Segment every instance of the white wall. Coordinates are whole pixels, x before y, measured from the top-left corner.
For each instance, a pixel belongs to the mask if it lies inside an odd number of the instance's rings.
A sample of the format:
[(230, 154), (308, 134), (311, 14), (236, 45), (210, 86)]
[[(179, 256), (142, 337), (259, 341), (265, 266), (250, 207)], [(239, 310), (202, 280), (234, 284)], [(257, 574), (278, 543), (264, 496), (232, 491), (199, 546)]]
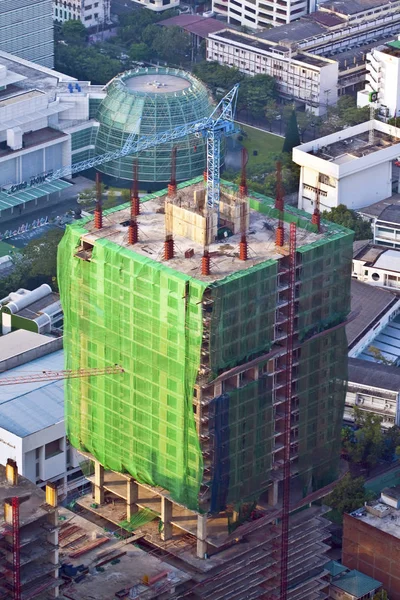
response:
[(19, 470), (22, 468), (23, 463), (22, 444), (22, 440), (17, 436), (2, 428), (0, 428), (0, 464), (5, 465), (9, 458), (15, 460), (18, 466)]
[(355, 210), (367, 206), (391, 196), (392, 194), (391, 177), (392, 165), (390, 161), (376, 165), (372, 165), (365, 169), (340, 179), (338, 187), (338, 196), (337, 200), (338, 204), (345, 204), (347, 207)]

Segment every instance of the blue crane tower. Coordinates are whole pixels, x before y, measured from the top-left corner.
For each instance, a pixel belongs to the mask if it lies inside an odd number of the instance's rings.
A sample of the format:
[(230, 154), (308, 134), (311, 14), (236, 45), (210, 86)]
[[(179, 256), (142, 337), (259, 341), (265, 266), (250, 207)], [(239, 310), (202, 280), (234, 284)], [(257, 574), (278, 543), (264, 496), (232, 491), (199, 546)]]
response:
[(157, 145), (177, 140), (191, 134), (207, 137), (207, 207), (219, 213), (220, 183), (220, 167), (221, 137), (233, 134), (236, 130), (234, 120), (239, 84), (236, 84), (221, 100), (210, 115), (198, 121), (179, 126), (167, 131), (147, 136), (142, 136), (136, 139), (136, 127), (126, 140), (122, 149), (110, 152), (58, 169), (46, 178), (47, 182), (66, 177), (134, 153), (144, 151)]

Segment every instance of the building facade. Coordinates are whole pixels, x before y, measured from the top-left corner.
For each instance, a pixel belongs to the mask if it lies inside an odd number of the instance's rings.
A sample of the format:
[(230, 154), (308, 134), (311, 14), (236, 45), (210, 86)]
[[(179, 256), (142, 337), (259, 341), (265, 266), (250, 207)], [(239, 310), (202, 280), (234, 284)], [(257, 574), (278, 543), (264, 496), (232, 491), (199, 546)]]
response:
[(293, 161), (301, 167), (298, 202), (298, 207), (312, 213), (318, 201), (321, 210), (329, 210), (341, 204), (356, 210), (384, 199), (389, 199), (393, 192), (399, 192), (399, 170), (395, 164), (400, 153), (400, 130), (380, 121), (372, 120), (303, 144), (293, 149)]
[(336, 104), (337, 98), (338, 62), (304, 52), (293, 52), (291, 48), (287, 46), (265, 42), (250, 35), (225, 30), (217, 33), (210, 34), (207, 40), (207, 60), (214, 61), (236, 68), (249, 75), (265, 74), (271, 76), (276, 80), (279, 94), (284, 98), (293, 99), (305, 105), (307, 109), (318, 115), (323, 114), (329, 104)]
[(379, 111), (382, 116), (387, 119), (392, 118), (398, 115), (400, 108), (400, 41), (396, 40), (380, 45), (374, 48), (366, 55), (366, 69), (367, 69), (365, 90), (358, 92), (357, 98), (357, 103), (360, 107), (368, 105), (371, 102), (379, 106)]
[(155, 12), (161, 12), (173, 8), (177, 8), (180, 4), (180, 0), (132, 0), (136, 3), (146, 8)]
[(71, 20), (78, 20), (82, 22), (85, 27), (99, 27), (110, 23), (110, 0), (74, 0), (67, 2), (64, 0), (53, 0), (53, 17), (55, 22), (60, 23)]
[(0, 50), (17, 56), (21, 58), (50, 68), (54, 67), (54, 52), (52, 6), (52, 0), (0, 0)]
[(349, 423), (354, 423), (354, 406), (361, 411), (372, 413), (382, 419), (382, 429), (389, 429), (395, 425), (400, 426), (400, 375), (398, 367), (379, 364), (374, 364), (372, 369), (370, 362), (356, 358), (349, 358), (349, 378), (346, 397), (344, 420)]
[(277, 26), (291, 22), (316, 10), (316, 0), (307, 1), (303, 0), (254, 0), (256, 1), (246, 0), (239, 2), (236, 0), (213, 0), (212, 7), (213, 12), (224, 15), (230, 24), (252, 28)]
[[(352, 277), (374, 286), (389, 288), (393, 290), (400, 290), (400, 250), (392, 250), (378, 245), (366, 244), (363, 248), (356, 250), (353, 256)], [(387, 235), (385, 230), (383, 235)], [(392, 233), (396, 233), (395, 229)]]
[(400, 556), (399, 534), (400, 512), (398, 507), (399, 491), (399, 485), (394, 488), (387, 488), (383, 490), (379, 500), (371, 503), (350, 514), (343, 514), (343, 540), (342, 561), (344, 565), (351, 569), (357, 569), (366, 575), (379, 580), (391, 600), (400, 600), (400, 579), (398, 567)]

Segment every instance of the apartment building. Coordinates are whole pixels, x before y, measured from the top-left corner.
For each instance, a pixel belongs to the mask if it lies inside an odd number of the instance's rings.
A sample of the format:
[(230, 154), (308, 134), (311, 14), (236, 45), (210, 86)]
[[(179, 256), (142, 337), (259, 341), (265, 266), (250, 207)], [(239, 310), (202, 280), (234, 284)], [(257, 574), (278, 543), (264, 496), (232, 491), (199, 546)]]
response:
[(227, 17), (228, 23), (240, 26), (247, 26), (251, 28), (277, 26), (291, 22), (316, 10), (316, 0), (244, 0), (240, 2), (237, 0), (213, 0), (212, 10)]
[(297, 52), (287, 45), (266, 42), (249, 35), (226, 29), (209, 36), (207, 46), (207, 60), (214, 61), (234, 67), (249, 75), (266, 74), (276, 78), (280, 95), (285, 98), (297, 100), (305, 105), (307, 109), (317, 115), (324, 114), (328, 105), (337, 103), (338, 64), (336, 61), (304, 52)]
[(54, 68), (54, 53), (52, 7), (52, 0), (0, 0), (0, 51), (11, 53), (19, 57), (47, 67)]
[(53, 0), (53, 18), (55, 22), (62, 23), (69, 20), (79, 20), (87, 27), (93, 27), (109, 23), (110, 21), (110, 0), (74, 0), (70, 1), (60, 0)]

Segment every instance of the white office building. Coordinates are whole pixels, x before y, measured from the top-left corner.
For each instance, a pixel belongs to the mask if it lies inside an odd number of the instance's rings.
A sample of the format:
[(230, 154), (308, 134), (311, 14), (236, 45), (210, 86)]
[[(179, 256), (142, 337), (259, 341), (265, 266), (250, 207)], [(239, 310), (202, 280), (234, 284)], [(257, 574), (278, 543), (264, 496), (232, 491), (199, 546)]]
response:
[(400, 129), (376, 120), (371, 120), (301, 145), (293, 149), (293, 161), (301, 167), (298, 200), (298, 207), (312, 213), (319, 196), (320, 210), (328, 210), (341, 204), (356, 210), (391, 197), (393, 192), (398, 192), (400, 188), (400, 171), (396, 163), (400, 154)]
[(219, 32), (210, 34), (207, 40), (207, 60), (214, 61), (236, 68), (249, 75), (266, 74), (274, 77), (277, 82), (280, 95), (285, 98), (297, 100), (305, 105), (307, 109), (317, 115), (324, 114), (328, 105), (337, 103), (338, 62), (329, 59), (304, 52), (295, 52), (288, 46), (265, 42), (252, 36), (227, 29)]
[(45, 181), (47, 175), (58, 169), (87, 158), (93, 150), (98, 123), (90, 117), (96, 114), (98, 104), (105, 95), (102, 86), (92, 86), (87, 82), (78, 82), (74, 78), (0, 51), (0, 224), (25, 215), (48, 203), (53, 204), (60, 201), (62, 191), (73, 185), (70, 177), (60, 178), (49, 183)]
[(104, 25), (110, 23), (110, 10), (111, 0), (74, 0), (67, 2), (64, 0), (53, 0), (53, 17), (55, 22), (62, 23), (71, 20), (78, 20), (82, 22), (85, 27), (95, 27)]
[(51, 370), (61, 370), (65, 367), (61, 338), (54, 338), (24, 330), (19, 330), (0, 337), (0, 464), (5, 464), (8, 458), (15, 460), (19, 466), (20, 473), (41, 487), (45, 486), (46, 482), (53, 482), (57, 484), (60, 495), (64, 495), (86, 484), (79, 462), (80, 458), (74, 449), (70, 447), (66, 437), (64, 419), (64, 381), (56, 382), (49, 380), (2, 385), (2, 381), (10, 377), (20, 377), (29, 378), (29, 373), (40, 373)]
[(375, 106), (379, 106), (380, 114), (387, 119), (400, 115), (400, 41), (396, 41), (391, 41), (373, 48), (366, 56), (366, 85), (364, 90), (358, 92), (357, 97), (357, 102), (358, 106), (362, 107), (373, 101)]
[(50, 68), (54, 67), (54, 50), (52, 8), (52, 0), (0, 0), (0, 51), (11, 53), (21, 58)]

